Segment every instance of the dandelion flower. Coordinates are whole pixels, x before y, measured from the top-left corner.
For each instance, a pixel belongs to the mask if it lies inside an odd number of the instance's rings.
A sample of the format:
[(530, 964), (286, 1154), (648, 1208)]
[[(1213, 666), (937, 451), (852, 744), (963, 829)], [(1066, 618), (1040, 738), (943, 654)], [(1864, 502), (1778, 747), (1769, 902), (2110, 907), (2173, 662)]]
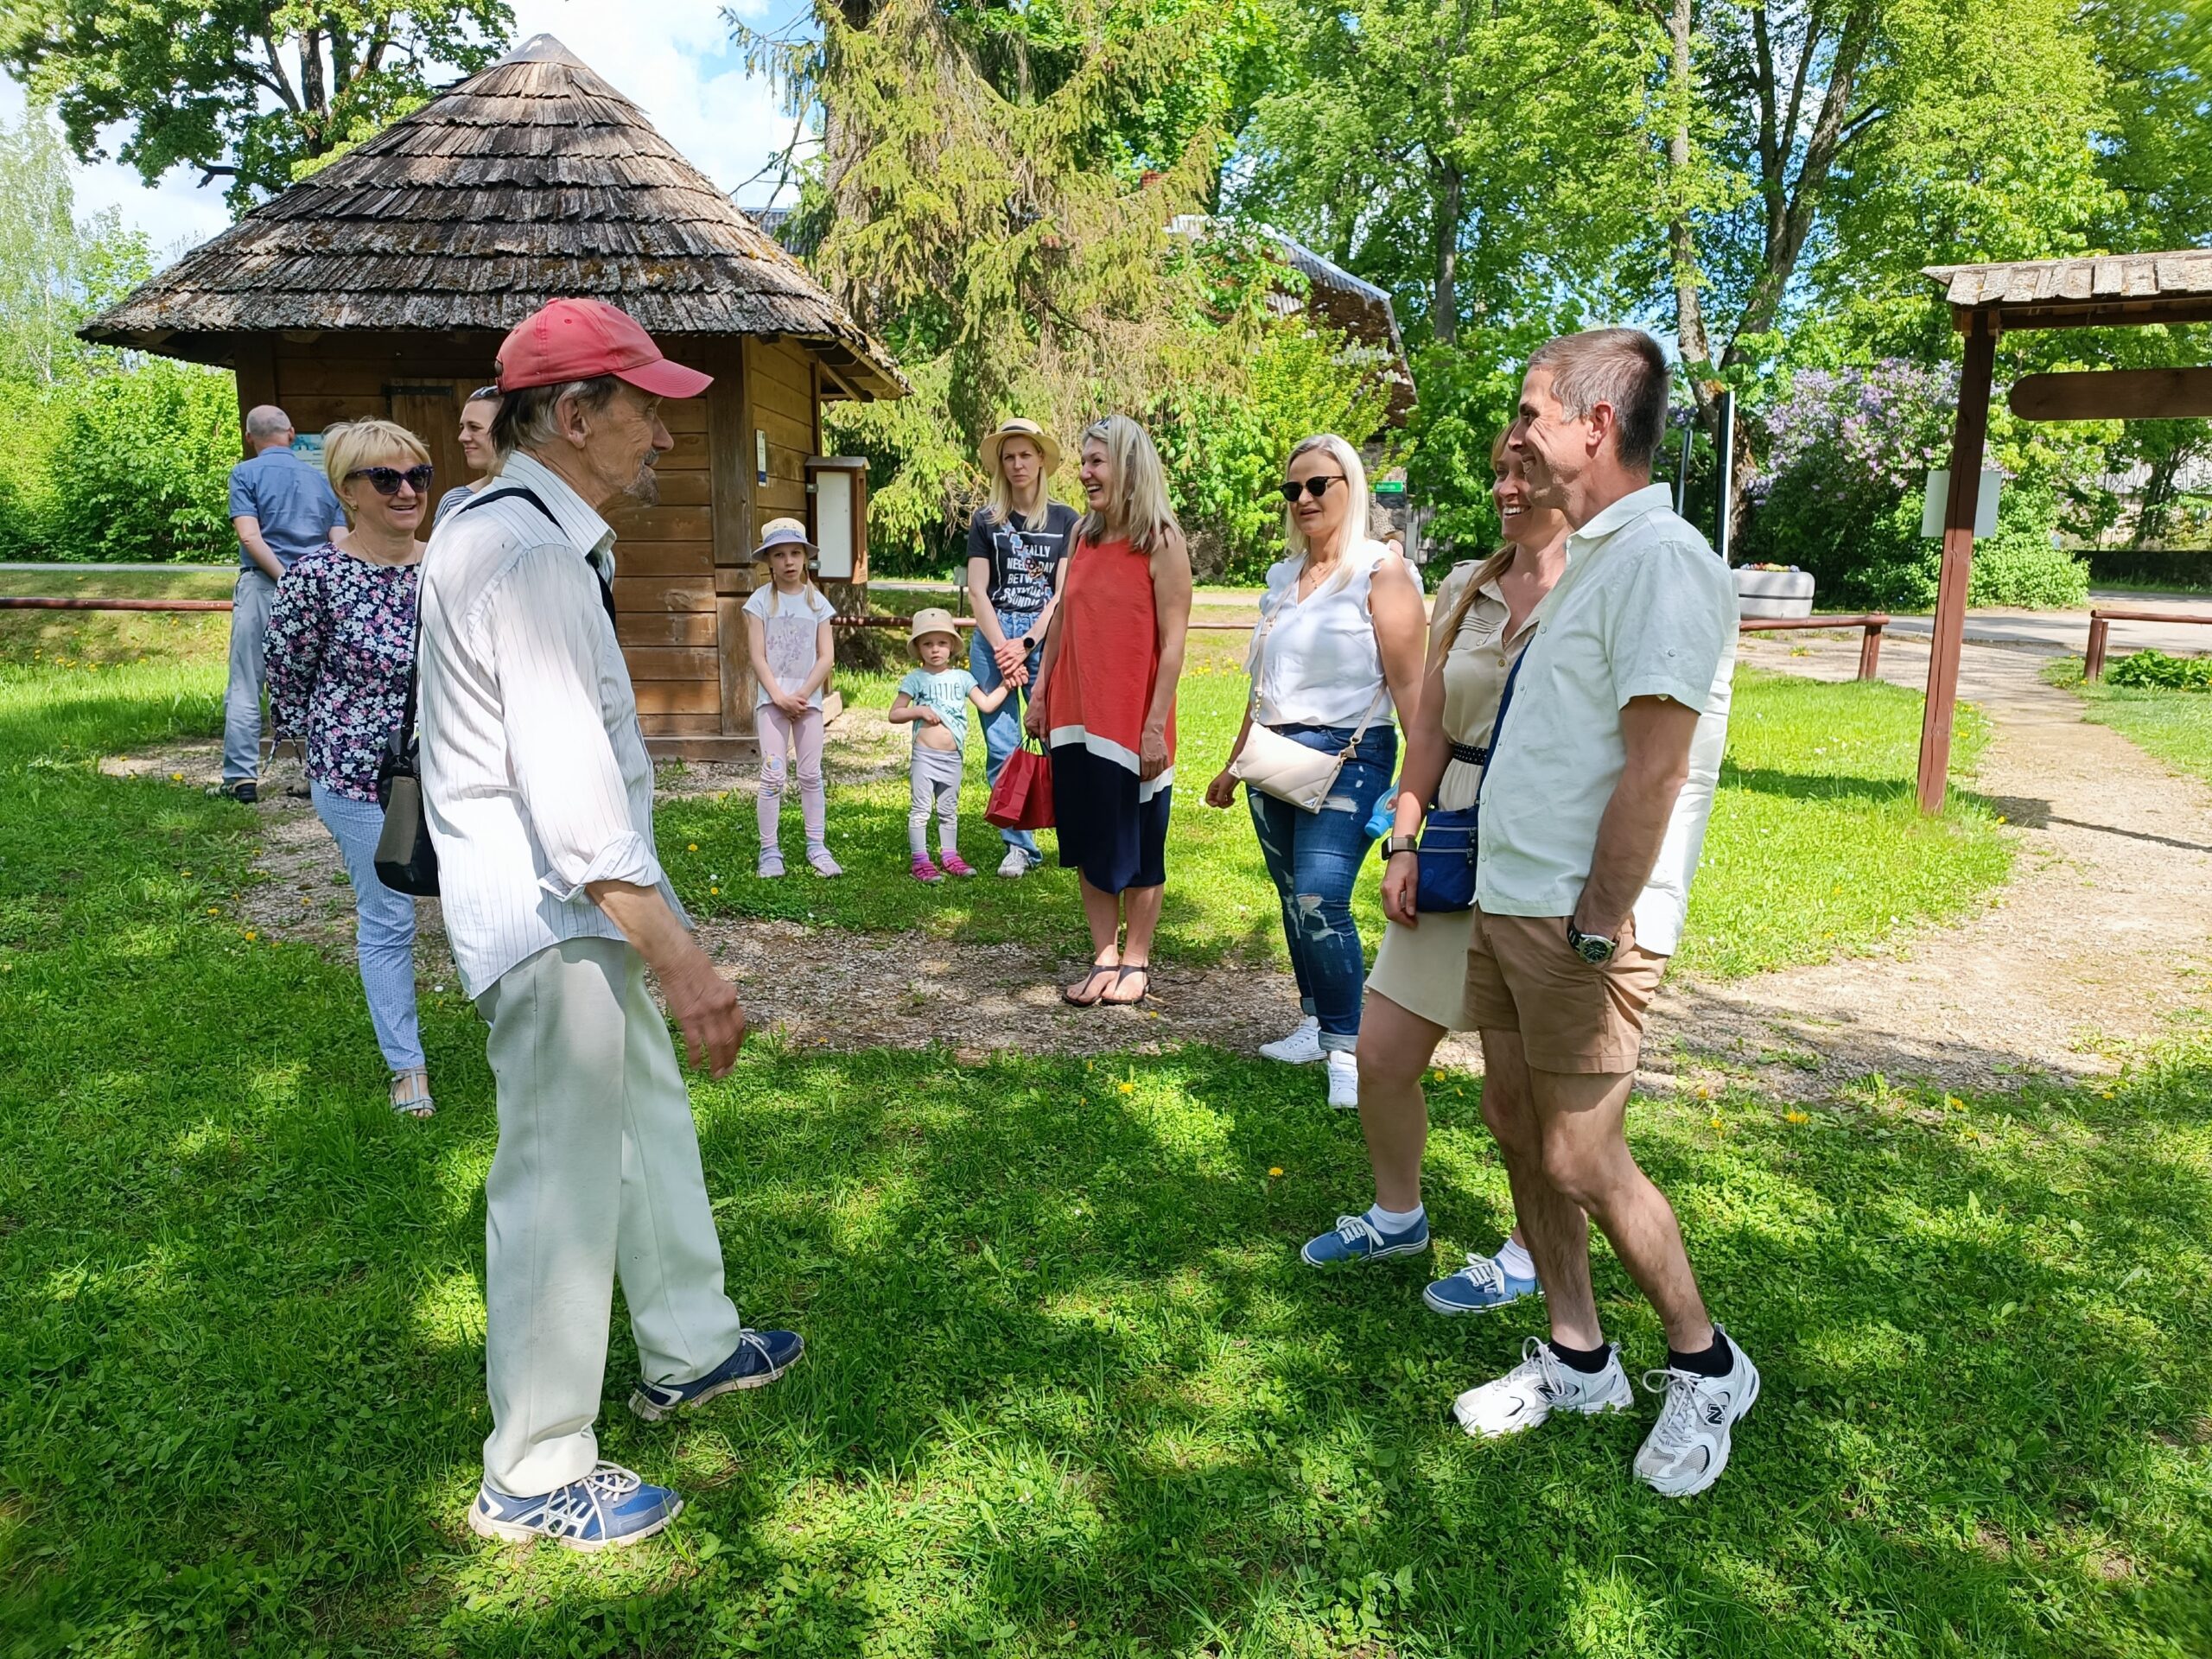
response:
[(1955, 1111), (1966, 1111), (1967, 1106), (1957, 1096), (1946, 1094), (1944, 1103), (1947, 1108)]
[(720, 890), (718, 886), (709, 887), (710, 895), (718, 895)]
[(1285, 1173), (1281, 1166), (1270, 1166), (1268, 1172), (1269, 1178), (1280, 1178)]
[(1809, 1116), (1802, 1110), (1793, 1109), (1784, 1114), (1784, 1121), (1794, 1125), (1802, 1125), (1809, 1122)]
[(213, 906), (208, 906), (206, 913), (212, 915), (216, 915), (219, 913), (219, 907)]
[(696, 842), (690, 842), (687, 844), (687, 851), (695, 852), (698, 850), (698, 846)]
[(1726, 1125), (1722, 1118), (1716, 1115), (1710, 1119), (1710, 1127), (1717, 1132), (1725, 1131)]
[(1119, 1092), (1124, 1095), (1129, 1095), (1134, 1093), (1134, 1083), (1124, 1081), (1118, 1085)]
[(181, 772), (172, 772), (169, 775), (172, 782), (183, 782), (184, 774)]
[(244, 935), (245, 939), (250, 942), (256, 940), (257, 937), (256, 931), (249, 929), (245, 931)]

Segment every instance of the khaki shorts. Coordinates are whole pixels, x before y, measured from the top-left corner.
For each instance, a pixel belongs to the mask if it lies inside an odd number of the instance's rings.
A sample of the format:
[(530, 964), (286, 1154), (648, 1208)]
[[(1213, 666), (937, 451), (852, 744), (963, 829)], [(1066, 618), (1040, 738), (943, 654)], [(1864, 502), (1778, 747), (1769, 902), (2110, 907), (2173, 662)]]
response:
[(1638, 1064), (1645, 1011), (1660, 982), (1669, 959), (1635, 944), (1632, 920), (1624, 926), (1616, 954), (1604, 965), (1586, 963), (1566, 944), (1567, 918), (1486, 915), (1477, 910), (1467, 957), (1466, 1006), (1478, 1029), (1518, 1033), (1530, 1068), (1556, 1072), (1619, 1074), (1634, 1071)]

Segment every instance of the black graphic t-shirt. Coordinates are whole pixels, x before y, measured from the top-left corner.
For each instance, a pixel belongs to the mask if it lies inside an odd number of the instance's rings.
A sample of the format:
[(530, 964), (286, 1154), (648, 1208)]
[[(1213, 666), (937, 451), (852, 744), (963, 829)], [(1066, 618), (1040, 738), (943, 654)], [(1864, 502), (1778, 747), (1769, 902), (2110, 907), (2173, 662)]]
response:
[(1051, 599), (1058, 568), (1066, 555), (1070, 534), (1079, 516), (1068, 504), (1049, 503), (1041, 527), (1032, 528), (1018, 516), (1000, 523), (987, 508), (977, 512), (970, 523), (968, 557), (989, 561), (987, 596), (999, 615), (1033, 616), (1043, 610)]

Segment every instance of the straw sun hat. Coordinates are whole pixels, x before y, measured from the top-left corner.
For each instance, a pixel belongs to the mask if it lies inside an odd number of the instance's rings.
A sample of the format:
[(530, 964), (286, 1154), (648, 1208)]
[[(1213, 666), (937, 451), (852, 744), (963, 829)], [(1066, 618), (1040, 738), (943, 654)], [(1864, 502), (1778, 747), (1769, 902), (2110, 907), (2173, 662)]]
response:
[(1039, 425), (1030, 420), (1017, 417), (1007, 420), (982, 439), (978, 450), (979, 460), (987, 473), (995, 476), (998, 474), (1000, 448), (1007, 438), (1018, 435), (1029, 439), (1040, 450), (1046, 474), (1057, 470), (1062, 455), (1059, 446)]
[(935, 634), (944, 635), (950, 639), (957, 650), (959, 639), (959, 630), (950, 611), (939, 607), (925, 607), (916, 612), (912, 618), (909, 634), (910, 648), (916, 648), (924, 638)]

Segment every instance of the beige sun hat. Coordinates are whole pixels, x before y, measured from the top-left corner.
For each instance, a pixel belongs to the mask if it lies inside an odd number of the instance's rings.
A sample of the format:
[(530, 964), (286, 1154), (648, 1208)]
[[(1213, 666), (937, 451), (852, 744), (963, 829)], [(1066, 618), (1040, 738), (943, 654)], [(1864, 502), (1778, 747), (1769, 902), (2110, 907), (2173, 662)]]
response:
[(798, 545), (812, 551), (817, 550), (808, 537), (803, 521), (790, 518), (780, 518), (768, 521), (763, 527), (760, 543), (755, 551), (754, 558), (765, 558), (773, 548), (786, 545)]
[(950, 611), (941, 607), (925, 607), (915, 613), (911, 620), (909, 637), (910, 649), (918, 645), (921, 639), (932, 634), (942, 634), (950, 637), (957, 650), (959, 639), (959, 632), (954, 616)]
[(1007, 437), (1020, 435), (1030, 439), (1040, 451), (1047, 475), (1058, 468), (1061, 457), (1060, 447), (1037, 423), (1016, 416), (1004, 421), (998, 428), (982, 439), (978, 450), (979, 460), (987, 473), (995, 477), (998, 474), (1000, 448)]

